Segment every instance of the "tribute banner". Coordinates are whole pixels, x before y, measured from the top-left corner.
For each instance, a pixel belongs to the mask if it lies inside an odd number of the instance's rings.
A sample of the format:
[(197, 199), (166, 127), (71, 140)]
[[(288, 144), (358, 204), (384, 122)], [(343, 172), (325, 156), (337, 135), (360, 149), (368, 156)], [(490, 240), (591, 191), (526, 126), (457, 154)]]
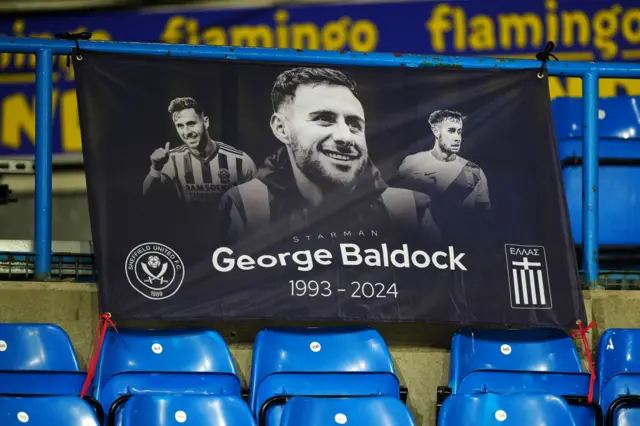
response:
[(421, 68), (302, 65), (260, 62), (200, 60), (85, 52), (75, 67), (93, 235), (100, 274), (99, 290), (101, 310), (120, 320), (149, 319), (234, 319), (267, 318), (294, 320), (433, 321), (574, 327), (576, 319), (586, 321), (553, 129), (547, 80), (538, 78), (536, 69), (510, 71)]

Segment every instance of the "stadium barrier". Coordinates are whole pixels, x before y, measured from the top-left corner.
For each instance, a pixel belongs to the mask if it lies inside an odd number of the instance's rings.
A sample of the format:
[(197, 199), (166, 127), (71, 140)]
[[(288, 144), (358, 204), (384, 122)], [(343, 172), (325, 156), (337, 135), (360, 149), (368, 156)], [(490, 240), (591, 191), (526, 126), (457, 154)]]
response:
[(35, 280), (46, 280), (50, 278), (52, 259), (52, 151), (51, 142), (52, 112), (53, 56), (72, 55), (76, 49), (128, 54), (158, 55), (179, 57), (317, 64), (392, 67), (431, 67), (479, 69), (527, 69), (545, 67), (550, 76), (576, 77), (582, 79), (584, 132), (583, 147), (583, 198), (582, 203), (583, 243), (582, 252), (585, 284), (591, 289), (597, 286), (599, 275), (598, 212), (598, 84), (599, 78), (640, 78), (640, 64), (605, 62), (572, 62), (539, 60), (409, 55), (386, 53), (364, 53), (329, 51), (305, 51), (289, 49), (278, 49), (165, 44), (153, 43), (116, 42), (58, 39), (12, 38), (0, 37), (0, 52), (31, 54), (36, 55), (36, 120), (35, 175)]

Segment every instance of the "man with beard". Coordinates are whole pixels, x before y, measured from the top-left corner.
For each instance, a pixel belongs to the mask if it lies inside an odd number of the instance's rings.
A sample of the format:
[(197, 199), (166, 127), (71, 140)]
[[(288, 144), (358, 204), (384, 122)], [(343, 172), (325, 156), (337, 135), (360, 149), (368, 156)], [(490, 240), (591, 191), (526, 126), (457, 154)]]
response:
[(233, 186), (249, 181), (254, 177), (256, 170), (254, 162), (246, 153), (229, 145), (213, 140), (208, 133), (209, 119), (193, 98), (185, 97), (172, 100), (168, 109), (176, 130), (184, 145), (171, 149), (168, 141), (164, 147), (156, 149), (150, 156), (151, 168), (143, 183), (143, 194), (147, 195), (156, 189), (171, 187), (175, 188), (177, 196), (188, 206), (214, 204), (215, 210), (223, 193)]
[(433, 149), (408, 156), (399, 167), (399, 176), (403, 187), (428, 194), (432, 198), (434, 205), (446, 212), (451, 213), (450, 209), (462, 207), (469, 208), (475, 208), (485, 211), (490, 209), (490, 200), (487, 179), (482, 169), (477, 165), (465, 159), (459, 155), (462, 139), (463, 116), (458, 112), (446, 110), (439, 110), (432, 113), (429, 118), (429, 123), (435, 138), (435, 143)]
[[(227, 192), (221, 202), (221, 229), (225, 236), (225, 244), (240, 244), (253, 252), (269, 246), (274, 251), (273, 245), (282, 242), (289, 244), (293, 235), (304, 233), (323, 239), (333, 234), (343, 236), (343, 230), (379, 230), (390, 238), (415, 237), (419, 242), (434, 241), (440, 236), (429, 210), (429, 197), (416, 192), (387, 186), (380, 174), (369, 158), (365, 132), (365, 114), (357, 93), (355, 83), (340, 71), (326, 68), (294, 68), (281, 73), (274, 84), (271, 96), (273, 111), (270, 122), (273, 134), (284, 145), (270, 156), (258, 170), (256, 178)], [(385, 241), (386, 236), (380, 235), (376, 242)], [(318, 241), (319, 245), (334, 244), (327, 241)]]

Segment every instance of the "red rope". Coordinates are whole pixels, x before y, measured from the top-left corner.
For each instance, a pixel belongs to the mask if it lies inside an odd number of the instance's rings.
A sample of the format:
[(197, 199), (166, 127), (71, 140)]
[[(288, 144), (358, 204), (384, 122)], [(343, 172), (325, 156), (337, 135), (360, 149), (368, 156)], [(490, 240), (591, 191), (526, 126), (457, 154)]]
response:
[(112, 322), (110, 313), (106, 313), (101, 315), (98, 321), (94, 343), (94, 349), (88, 366), (87, 375), (80, 396), (84, 397), (86, 394), (95, 374), (102, 347), (106, 334), (107, 329), (110, 325), (117, 333), (117, 329), (114, 323)]
[(572, 338), (576, 339), (580, 337), (582, 341), (586, 355), (589, 367), (591, 378), (590, 376), (590, 381), (588, 397), (588, 401), (590, 404), (593, 400), (593, 396), (596, 377), (595, 371), (593, 365), (591, 355), (591, 351), (589, 345), (588, 340), (586, 336), (587, 332), (597, 324), (593, 320), (585, 329), (579, 319), (577, 322), (579, 329), (571, 333)]

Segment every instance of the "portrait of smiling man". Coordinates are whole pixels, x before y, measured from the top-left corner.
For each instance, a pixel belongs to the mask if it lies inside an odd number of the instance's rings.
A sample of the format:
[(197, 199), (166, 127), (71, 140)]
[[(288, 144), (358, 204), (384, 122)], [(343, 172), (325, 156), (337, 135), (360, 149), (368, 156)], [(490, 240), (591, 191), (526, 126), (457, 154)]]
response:
[[(366, 136), (366, 115), (354, 82), (337, 69), (301, 67), (284, 71), (277, 77), (271, 92), (272, 114), (270, 118), (270, 129), (282, 146), (269, 156), (259, 168), (255, 179), (231, 189), (223, 197), (221, 204), (221, 230), (226, 237), (225, 242), (230, 245), (250, 236), (256, 241), (260, 235), (289, 237), (293, 232), (308, 232), (320, 235), (342, 230), (381, 229), (402, 230), (431, 239), (439, 238), (439, 232), (431, 216), (428, 196), (409, 190), (389, 187), (369, 157)], [(271, 243), (262, 240), (259, 245)]]
[(176, 131), (182, 142), (180, 146), (171, 149), (168, 141), (164, 147), (157, 148), (150, 156), (151, 167), (143, 183), (143, 195), (160, 192), (154, 190), (165, 188), (175, 188), (177, 197), (187, 205), (209, 205), (214, 202), (213, 208), (217, 210), (217, 203), (223, 193), (231, 187), (252, 180), (256, 170), (253, 160), (244, 152), (227, 144), (212, 139), (209, 133), (209, 118), (194, 98), (180, 97), (172, 100), (169, 105), (168, 112)]

